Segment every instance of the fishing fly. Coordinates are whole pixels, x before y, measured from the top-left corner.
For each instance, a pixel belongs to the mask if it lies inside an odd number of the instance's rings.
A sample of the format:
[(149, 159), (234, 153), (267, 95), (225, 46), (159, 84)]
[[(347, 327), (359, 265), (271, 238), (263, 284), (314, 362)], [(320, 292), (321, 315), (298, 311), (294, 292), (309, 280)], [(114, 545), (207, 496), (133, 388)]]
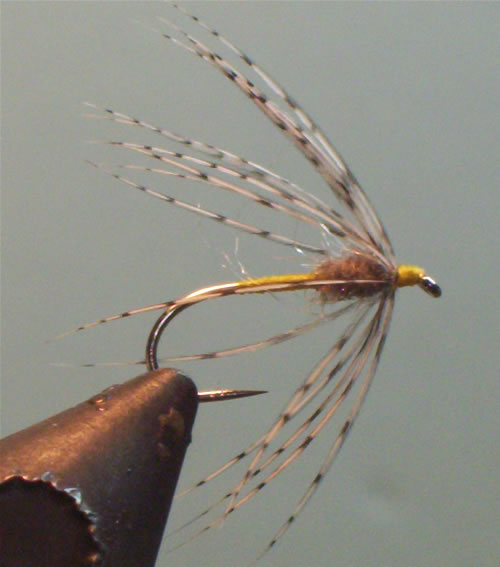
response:
[[(182, 528), (206, 521), (180, 545), (213, 528), (266, 488), (306, 450), (333, 420), (348, 398), (353, 401), (341, 422), (330, 435), (331, 443), (317, 471), (307, 484), (302, 496), (258, 557), (270, 550), (285, 533), (319, 487), (356, 420), (377, 368), (388, 331), (397, 289), (406, 286), (418, 286), (433, 298), (441, 295), (441, 288), (422, 268), (411, 265), (397, 265), (389, 238), (373, 207), (352, 173), (320, 128), (283, 88), (234, 44), (196, 17), (175, 6), (208, 40), (203, 42), (175, 24), (161, 18), (163, 29), (159, 31), (163, 38), (196, 56), (226, 77), (267, 117), (313, 166), (336, 199), (334, 207), (297, 184), (254, 162), (221, 148), (179, 135), (113, 109), (94, 107), (101, 117), (153, 133), (172, 146), (156, 146), (124, 141), (111, 141), (106, 143), (146, 157), (153, 164), (146, 167), (128, 164), (119, 167), (155, 175), (162, 179), (175, 178), (197, 182), (228, 193), (282, 218), (292, 219), (296, 226), (312, 227), (320, 244), (242, 221), (168, 194), (155, 187), (137, 182), (122, 172), (108, 172), (117, 180), (176, 208), (185, 210), (311, 259), (307, 269), (293, 273), (282, 273), (252, 277), (202, 288), (178, 299), (132, 310), (81, 326), (78, 330), (145, 312), (162, 310), (150, 333), (144, 361), (150, 370), (159, 369), (158, 346), (171, 320), (190, 307), (213, 299), (251, 295), (308, 293), (321, 308), (321, 314), (311, 322), (249, 344), (183, 357), (190, 360), (208, 360), (257, 351), (303, 335), (319, 325), (343, 322), (343, 329), (313, 368), (300, 382), (280, 413), (261, 436), (231, 459), (186, 492), (198, 489), (245, 459), (248, 463), (238, 482)], [(209, 392), (211, 399), (225, 399), (226, 392)], [(216, 511), (215, 518), (207, 521), (207, 513)]]

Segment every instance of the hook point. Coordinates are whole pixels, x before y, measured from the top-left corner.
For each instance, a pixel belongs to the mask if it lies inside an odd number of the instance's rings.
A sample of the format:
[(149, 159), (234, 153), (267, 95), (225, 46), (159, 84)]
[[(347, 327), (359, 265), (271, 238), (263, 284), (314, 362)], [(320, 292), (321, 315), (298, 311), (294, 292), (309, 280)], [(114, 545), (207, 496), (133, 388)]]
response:
[(215, 390), (199, 392), (198, 395), (198, 402), (204, 402), (223, 401), (237, 399), (263, 394), (268, 392), (265, 390), (241, 390), (224, 389), (220, 390)]

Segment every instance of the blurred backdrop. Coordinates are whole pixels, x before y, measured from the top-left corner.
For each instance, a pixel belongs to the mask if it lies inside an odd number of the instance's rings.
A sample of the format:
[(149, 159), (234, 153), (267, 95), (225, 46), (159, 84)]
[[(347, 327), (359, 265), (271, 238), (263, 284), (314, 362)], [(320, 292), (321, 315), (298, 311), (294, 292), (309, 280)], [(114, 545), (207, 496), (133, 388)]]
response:
[[(262, 565), (457, 567), (496, 566), (498, 559), (498, 238), (498, 5), (494, 3), (274, 3), (191, 2), (188, 8), (235, 42), (285, 87), (322, 127), (352, 169), (381, 216), (401, 262), (423, 264), (444, 289), (438, 302), (413, 289), (399, 292), (390, 334), (376, 379), (354, 431), (317, 496)], [(239, 153), (329, 198), (313, 168), (223, 76), (154, 33), (160, 15), (180, 22), (179, 14), (162, 3), (4, 2), (2, 22), (2, 435), (10, 434), (79, 402), (107, 386), (141, 373), (142, 367), (53, 367), (54, 361), (74, 364), (140, 359), (154, 315), (120, 322), (48, 344), (44, 341), (79, 324), (125, 310), (178, 297), (200, 287), (234, 279), (240, 261), (254, 275), (270, 272), (263, 260), (284, 261), (281, 249), (267, 254), (269, 244), (236, 233), (163, 204), (124, 186), (84, 161), (128, 163), (131, 156), (90, 142), (113, 139), (144, 141), (144, 132), (85, 117), (84, 101), (112, 107), (158, 125)], [(229, 358), (215, 369), (209, 362), (180, 366), (200, 387), (266, 387), (271, 393), (264, 398), (200, 408), (181, 483), (185, 488), (257, 437), (317, 358), (315, 338), (257, 358)], [(328, 430), (316, 452), (307, 453), (296, 470), (218, 529), (171, 555), (162, 555), (157, 565), (245, 565), (264, 546), (300, 496), (335, 430)], [(257, 299), (218, 305), (181, 316), (170, 336), (173, 352), (226, 347), (274, 321)], [(196, 511), (197, 497), (178, 501), (171, 513), (171, 527)], [(325, 327), (317, 334), (322, 353), (337, 332)], [(164, 180), (164, 191), (185, 191), (180, 180)], [(208, 202), (216, 211), (225, 197), (210, 193)], [(186, 187), (196, 201), (200, 186)], [(245, 220), (245, 209), (236, 207), (233, 214)], [(307, 301), (289, 307), (307, 312)], [(204, 339), (223, 337), (215, 346)]]

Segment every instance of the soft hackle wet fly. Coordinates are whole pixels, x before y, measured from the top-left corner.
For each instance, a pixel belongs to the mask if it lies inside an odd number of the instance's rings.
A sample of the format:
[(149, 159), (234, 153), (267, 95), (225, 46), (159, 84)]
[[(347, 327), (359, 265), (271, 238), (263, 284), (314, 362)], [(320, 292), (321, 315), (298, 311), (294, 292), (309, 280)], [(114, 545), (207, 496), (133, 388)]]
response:
[[(201, 480), (187, 492), (200, 487), (248, 457), (250, 461), (238, 484), (185, 525), (191, 525), (225, 503), (225, 509), (185, 541), (213, 528), (270, 484), (279, 474), (296, 460), (330, 422), (351, 392), (357, 387), (350, 410), (336, 434), (322, 463), (293, 510), (259, 556), (269, 550), (286, 531), (317, 489), (343, 444), (360, 410), (378, 365), (388, 330), (397, 288), (417, 285), (433, 297), (442, 295), (439, 286), (418, 266), (396, 264), (391, 244), (381, 222), (356, 179), (321, 130), (309, 116), (285, 91), (242, 51), (199, 19), (179, 8), (182, 13), (216, 44), (214, 50), (172, 23), (162, 19), (172, 32), (159, 31), (162, 36), (214, 67), (239, 88), (282, 132), (312, 164), (345, 211), (343, 215), (322, 200), (283, 177), (251, 161), (215, 146), (184, 137), (109, 108), (93, 107), (109, 120), (151, 131), (181, 150), (122, 141), (107, 142), (152, 159), (153, 167), (126, 165), (120, 167), (176, 178), (197, 181), (228, 192), (316, 229), (321, 235), (340, 243), (337, 254), (328, 248), (249, 224), (166, 194), (148, 185), (140, 184), (120, 173), (110, 172), (117, 180), (165, 202), (237, 230), (307, 254), (316, 260), (313, 269), (299, 273), (271, 275), (205, 287), (176, 300), (132, 310), (82, 326), (78, 330), (148, 311), (163, 310), (147, 341), (145, 362), (150, 370), (159, 367), (157, 352), (159, 341), (170, 321), (187, 308), (207, 300), (241, 295), (312, 291), (320, 304), (330, 308), (313, 322), (251, 344), (176, 359), (205, 360), (254, 351), (280, 343), (302, 334), (319, 325), (349, 317), (344, 330), (295, 391), (282, 411), (263, 435), (216, 471)], [(307, 408), (313, 408), (293, 429), (287, 426)], [(219, 47), (238, 62), (232, 63), (217, 52)], [(278, 436), (286, 427), (289, 435), (277, 442)]]

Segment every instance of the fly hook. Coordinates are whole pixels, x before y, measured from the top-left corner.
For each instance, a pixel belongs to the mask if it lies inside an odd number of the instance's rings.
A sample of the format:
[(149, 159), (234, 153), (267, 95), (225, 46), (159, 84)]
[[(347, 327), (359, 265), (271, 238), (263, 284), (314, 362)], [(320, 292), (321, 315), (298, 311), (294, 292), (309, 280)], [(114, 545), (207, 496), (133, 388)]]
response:
[[(194, 304), (189, 302), (188, 304), (174, 305), (160, 316), (153, 327), (148, 338), (145, 359), (147, 367), (150, 371), (159, 369), (157, 358), (157, 349), (160, 338), (166, 327), (173, 318), (187, 307)], [(222, 389), (218, 390), (214, 390), (198, 392), (198, 402), (208, 402), (232, 400), (267, 393), (267, 390), (243, 390)]]

